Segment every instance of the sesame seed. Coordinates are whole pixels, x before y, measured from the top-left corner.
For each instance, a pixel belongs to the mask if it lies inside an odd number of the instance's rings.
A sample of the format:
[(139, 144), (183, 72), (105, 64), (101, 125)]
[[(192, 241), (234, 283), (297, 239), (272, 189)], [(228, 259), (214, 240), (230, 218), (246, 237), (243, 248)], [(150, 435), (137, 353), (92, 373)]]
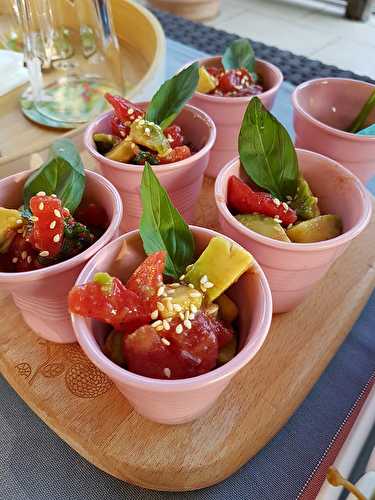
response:
[(204, 285), (206, 289), (208, 289), (214, 287), (214, 284), (213, 283), (208, 281), (208, 283), (207, 281)]
[(17, 225), (23, 224), (23, 220), (21, 219), (17, 219), (16, 222)]
[(31, 216), (30, 219), (34, 222), (36, 222), (40, 219), (36, 216)]
[(202, 283), (200, 286), (202, 292), (205, 293), (206, 292), (206, 288)]
[(182, 308), (180, 304), (175, 303), (174, 305), (173, 303), (173, 307), (176, 312), (181, 312), (182, 310)]
[(173, 289), (168, 289), (167, 292), (168, 295), (173, 295), (175, 293), (175, 289), (171, 288)]
[(197, 290), (193, 292), (192, 291), (189, 295), (191, 296), (189, 297), (196, 298), (201, 297), (201, 293)]
[(205, 283), (209, 281), (207, 275), (203, 275), (200, 280), (200, 283), (204, 285)]
[(184, 325), (187, 329), (191, 329), (192, 327), (191, 321), (188, 319), (187, 318), (184, 322)]
[(58, 243), (60, 240), (60, 236), (61, 235), (58, 234), (54, 235), (53, 240), (53, 242)]
[(43, 211), (44, 209), (44, 203), (42, 202), (40, 202), (38, 207), (40, 211)]
[(206, 310), (205, 312), (209, 315), (215, 315), (218, 310), (218, 305), (216, 304), (211, 304)]
[(167, 305), (167, 309), (169, 313), (173, 313), (173, 307), (172, 302), (168, 301), (166, 305)]
[(166, 377), (169, 378), (170, 378), (171, 374), (171, 370), (167, 367), (165, 368), (164, 368), (163, 372)]
[(15, 256), (12, 260), (12, 263), (17, 263), (18, 262), (18, 258), (16, 257)]
[(181, 334), (183, 331), (183, 326), (180, 324), (177, 325), (175, 330), (177, 334)]
[(281, 218), (280, 220), (279, 216), (276, 215), (274, 218), (275, 221), (277, 222), (281, 222)]
[(46, 192), (42, 191), (40, 191), (35, 195), (38, 196), (46, 196)]
[(31, 256), (28, 256), (27, 259), (27, 263), (29, 263), (30, 264), (32, 260)]
[(184, 274), (180, 276), (179, 280), (182, 281), (184, 280), (185, 276), (185, 274)]
[(184, 319), (186, 320), (189, 319), (189, 311), (185, 311)]
[(193, 264), (189, 264), (191, 265), (186, 266), (186, 271), (189, 271), (193, 266)]
[(159, 312), (158, 310), (154, 310), (151, 314), (151, 318), (152, 320), (156, 320), (158, 318)]
[(152, 135), (151, 134), (151, 132), (150, 128), (146, 127), (145, 130), (145, 134), (148, 136)]
[(157, 301), (156, 307), (157, 305), (157, 309), (161, 312), (164, 311), (165, 307), (163, 304), (164, 303), (158, 302)]
[(61, 214), (59, 210), (58, 209), (54, 209), (54, 215), (59, 218), (61, 218)]
[(58, 195), (54, 194), (49, 195), (53, 198), (57, 198), (57, 196)]
[(56, 221), (55, 220), (51, 222), (49, 227), (51, 228), (49, 229), (54, 229), (56, 225)]
[(280, 206), (281, 202), (278, 198), (273, 198), (273, 201), (276, 206)]
[(164, 345), (169, 346), (171, 344), (170, 341), (163, 337), (162, 336), (161, 341)]
[(64, 211), (68, 214), (66, 215), (70, 215), (70, 210), (68, 208), (64, 207), (63, 206)]
[(39, 254), (39, 256), (44, 257), (48, 257), (49, 255), (49, 251), (43, 250), (45, 251), (41, 251)]
[(292, 197), (289, 195), (286, 196), (287, 201), (292, 201)]
[(128, 115), (130, 116), (134, 113), (134, 109), (133, 108), (129, 108), (128, 111)]
[(189, 283), (188, 286), (189, 287), (193, 289), (194, 289), (194, 285), (191, 283)]
[(136, 147), (136, 144), (135, 143), (131, 143), (131, 148), (133, 151)]
[(22, 251), (21, 256), (22, 259), (25, 260), (27, 256), (27, 252), (26, 251)]
[(162, 320), (158, 320), (154, 322), (150, 325), (155, 328), (161, 325), (162, 325)]
[(189, 319), (190, 320), (194, 320), (195, 318), (195, 314), (194, 313), (190, 313), (189, 316), (188, 320)]
[(141, 126), (145, 124), (145, 120), (141, 119), (139, 122), (139, 126), (140, 124)]
[(180, 319), (183, 321), (185, 318), (184, 312), (181, 311), (179, 314)]
[(165, 286), (161, 285), (163, 286), (160, 286), (157, 292), (157, 296), (161, 297), (160, 296), (165, 292)]
[(197, 314), (197, 310), (198, 310), (196, 306), (193, 304), (191, 304), (190, 307), (191, 312), (195, 314), (196, 312)]
[(287, 227), (287, 229), (289, 229), (293, 227), (293, 225), (291, 222)]
[(155, 330), (158, 331), (162, 331), (164, 329), (163, 325), (160, 325), (156, 327)]
[(173, 283), (168, 286), (171, 288), (179, 288), (181, 286), (180, 283)]
[(282, 205), (285, 211), (288, 211), (289, 207), (287, 203), (283, 202)]
[(163, 320), (163, 326), (165, 330), (170, 330), (170, 326), (168, 321), (167, 320)]

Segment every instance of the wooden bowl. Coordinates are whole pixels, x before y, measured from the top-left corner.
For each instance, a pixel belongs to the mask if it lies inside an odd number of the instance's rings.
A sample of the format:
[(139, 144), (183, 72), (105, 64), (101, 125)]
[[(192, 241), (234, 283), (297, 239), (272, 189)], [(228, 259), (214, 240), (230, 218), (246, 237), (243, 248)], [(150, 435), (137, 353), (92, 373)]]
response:
[(148, 3), (153, 7), (193, 20), (206, 20), (214, 18), (218, 15), (220, 6), (220, 0), (148, 0)]

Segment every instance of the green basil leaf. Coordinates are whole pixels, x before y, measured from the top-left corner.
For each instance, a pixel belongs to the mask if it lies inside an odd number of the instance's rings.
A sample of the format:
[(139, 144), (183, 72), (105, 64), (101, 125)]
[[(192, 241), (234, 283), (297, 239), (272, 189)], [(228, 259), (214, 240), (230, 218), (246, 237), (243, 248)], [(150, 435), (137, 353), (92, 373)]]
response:
[(176, 118), (186, 103), (192, 96), (197, 86), (199, 78), (199, 63), (195, 62), (170, 79), (165, 81), (153, 97), (148, 107), (145, 118), (147, 120), (160, 125), (163, 130), (173, 123)]
[(61, 199), (63, 206), (68, 208), (72, 214), (81, 202), (85, 187), (85, 177), (84, 168), (79, 154), (76, 148), (72, 142), (66, 139), (62, 139), (54, 142), (51, 146), (48, 160), (38, 169), (31, 174), (24, 185), (24, 206), (28, 209), (30, 198), (40, 191), (44, 191), (49, 195), (54, 193)]
[(232, 42), (226, 49), (222, 58), (222, 63), (225, 70), (244, 68), (248, 70), (251, 75), (257, 80), (257, 76), (255, 70), (256, 59), (255, 54), (251, 45), (250, 41), (246, 39), (237, 39)]
[(368, 117), (371, 112), (375, 106), (375, 88), (373, 92), (372, 92), (359, 113), (351, 125), (347, 130), (347, 131), (352, 133), (356, 133), (365, 127)]
[(140, 234), (143, 241), (144, 250), (148, 255), (157, 251), (164, 250), (167, 252), (167, 257), (165, 274), (177, 278), (185, 273), (186, 268), (193, 260), (195, 247), (194, 239), (189, 227), (172, 203), (166, 191), (160, 184), (150, 165), (146, 161), (143, 173), (141, 185), (141, 194), (143, 209), (140, 225)]
[(250, 101), (244, 116), (239, 136), (238, 145), (241, 162), (249, 177), (259, 186), (267, 190), (274, 196), (284, 201), (287, 196), (295, 197), (299, 174), (297, 155), (292, 141), (287, 131), (283, 126), (263, 105), (259, 98), (253, 97)]

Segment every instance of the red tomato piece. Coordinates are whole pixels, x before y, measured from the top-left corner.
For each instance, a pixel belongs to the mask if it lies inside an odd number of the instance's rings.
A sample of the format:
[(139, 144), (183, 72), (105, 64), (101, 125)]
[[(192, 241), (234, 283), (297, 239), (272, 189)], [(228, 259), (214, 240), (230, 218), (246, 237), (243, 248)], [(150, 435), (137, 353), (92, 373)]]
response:
[(296, 212), (285, 204), (273, 198), (271, 194), (264, 192), (255, 192), (244, 182), (235, 176), (231, 176), (229, 179), (227, 196), (230, 209), (237, 213), (244, 214), (259, 213), (271, 217), (277, 217), (280, 219), (281, 223), (287, 226), (296, 222), (297, 218)]
[(147, 257), (137, 269), (133, 273), (126, 284), (127, 288), (135, 293), (142, 299), (145, 309), (150, 313), (156, 309), (157, 297), (158, 288), (163, 284), (163, 274), (165, 266), (166, 255), (166, 251), (159, 251)]
[(106, 211), (102, 207), (95, 203), (87, 203), (89, 204), (80, 205), (77, 209), (74, 214), (75, 219), (83, 224), (87, 226), (93, 227), (97, 227), (105, 230), (108, 226), (108, 217)]
[(205, 68), (208, 73), (216, 78), (219, 78), (220, 74), (224, 72), (220, 69), (216, 67), (212, 66)]
[(184, 137), (182, 133), (182, 128), (177, 125), (172, 125), (164, 130), (164, 134), (167, 138), (169, 142), (172, 149), (183, 145), (184, 141)]
[(125, 125), (118, 117), (114, 114), (111, 121), (112, 134), (121, 138), (124, 138), (128, 136), (130, 132), (130, 126)]
[(226, 346), (233, 338), (233, 332), (231, 328), (225, 326), (223, 322), (212, 317), (207, 315), (205, 315), (210, 326), (209, 327), (216, 335), (218, 341), (218, 345), (219, 349)]
[(6, 254), (2, 258), (2, 268), (8, 272), (21, 272), (30, 271), (42, 267), (38, 261), (38, 253), (30, 243), (24, 239), (24, 238), (21, 234), (17, 234), (14, 238)]
[(172, 149), (170, 153), (165, 156), (162, 156), (158, 155), (158, 159), (161, 165), (162, 164), (167, 164), (180, 161), (185, 159), (191, 156), (191, 151), (189, 147), (185, 145), (186, 146), (180, 146), (173, 149)]
[(52, 257), (58, 254), (61, 249), (64, 231), (63, 208), (60, 200), (55, 197), (44, 195), (36, 195), (31, 198), (30, 203), (30, 208), (34, 216), (36, 217), (31, 234), (28, 240), (36, 249), (42, 252), (48, 252), (47, 256)]
[(106, 100), (111, 104), (114, 109), (116, 117), (125, 125), (129, 125), (131, 124), (126, 122), (132, 122), (136, 119), (144, 116), (145, 112), (133, 104), (128, 100), (122, 97), (117, 95), (112, 95), (106, 92), (105, 96)]
[(203, 313), (199, 313), (191, 323), (191, 329), (184, 328), (181, 334), (176, 334), (176, 328), (180, 323), (180, 319), (174, 319), (170, 324), (170, 329), (159, 332), (149, 325), (140, 328), (124, 339), (124, 354), (127, 366), (130, 371), (144, 376), (161, 379), (178, 379), (194, 377), (206, 373), (215, 368), (218, 354), (218, 341), (210, 319)]
[[(229, 93), (233, 93), (237, 95), (254, 95), (252, 94), (242, 93), (247, 89), (251, 89), (254, 85), (253, 79), (250, 73), (246, 69), (242, 68), (236, 70), (234, 69), (228, 70), (221, 74), (219, 80), (218, 84), (218, 88), (225, 94)], [(256, 93), (256, 89), (254, 92)]]
[(117, 278), (113, 278), (111, 291), (106, 290), (99, 283), (93, 282), (79, 286), (73, 287), (69, 294), (69, 308), (70, 312), (101, 321), (112, 325), (115, 329), (130, 333), (150, 321), (150, 315), (146, 312), (141, 299), (132, 291), (127, 289), (123, 283)]

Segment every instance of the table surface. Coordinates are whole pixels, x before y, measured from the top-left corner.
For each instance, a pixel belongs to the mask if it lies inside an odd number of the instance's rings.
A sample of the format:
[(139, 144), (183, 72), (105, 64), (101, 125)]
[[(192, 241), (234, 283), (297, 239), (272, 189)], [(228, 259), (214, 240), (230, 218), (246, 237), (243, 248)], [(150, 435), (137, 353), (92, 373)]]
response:
[[(310, 480), (324, 458), (334, 447), (339, 430), (364, 389), (369, 387), (369, 381), (375, 372), (375, 338), (373, 334), (375, 325), (375, 293), (366, 307), (343, 345), (307, 398), (278, 435), (254, 458), (239, 471), (221, 484), (198, 492), (182, 493), (151, 492), (129, 485), (111, 477), (96, 468), (81, 457), (59, 438), (41, 421), (32, 412), (4, 380), (0, 379), (0, 497), (8, 500), (39, 500), (43, 498), (51, 500), (106, 499), (110, 500), (131, 499), (153, 500), (166, 499), (186, 499), (203, 500), (236, 498), (253, 500), (290, 500), (296, 498), (315, 498), (318, 486)], [(168, 75), (172, 73), (188, 60), (199, 57), (202, 53), (174, 41), (168, 40)], [(282, 85), (273, 112), (292, 132), (290, 97), (293, 86), (287, 82)], [(368, 186), (375, 192), (375, 181)]]

